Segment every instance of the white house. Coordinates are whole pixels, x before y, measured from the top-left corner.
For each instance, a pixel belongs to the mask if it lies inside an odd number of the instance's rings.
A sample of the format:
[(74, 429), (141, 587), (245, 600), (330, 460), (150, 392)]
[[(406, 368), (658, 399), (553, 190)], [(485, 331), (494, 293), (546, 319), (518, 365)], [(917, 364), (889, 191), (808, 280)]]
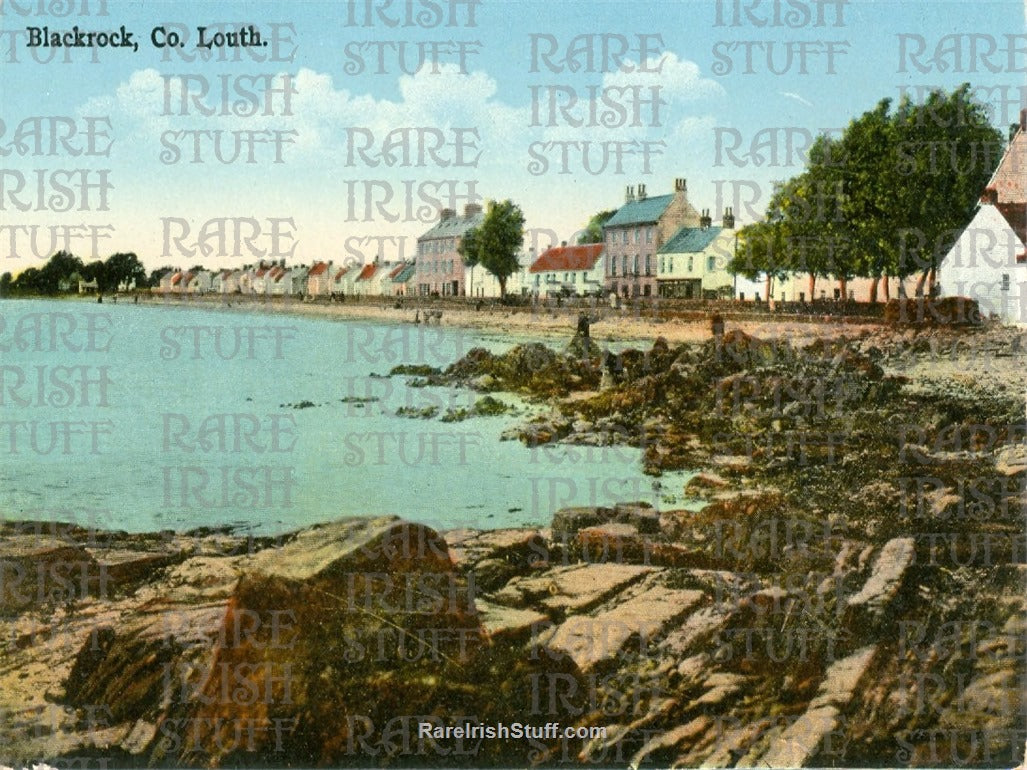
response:
[(185, 287), (186, 292), (192, 294), (207, 294), (211, 289), (211, 285), (213, 277), (211, 271), (199, 270), (198, 271), (189, 273)]
[(311, 296), (327, 296), (332, 292), (333, 264), (331, 261), (327, 262), (319, 261), (314, 264), (310, 269), (307, 275), (306, 293)]
[(996, 316), (1009, 323), (1027, 323), (1027, 172), (1027, 110), (1021, 110), (1019, 124), (996, 170), (981, 196), (979, 207), (973, 219), (941, 261), (937, 273), (938, 289), (941, 296), (967, 296), (977, 300), (983, 314)]
[[(498, 298), (501, 294), (499, 281), (496, 276), (479, 264), (472, 269), (465, 267), (467, 282), (468, 295), (481, 298)], [(536, 260), (535, 250), (532, 248), (518, 255), (518, 270), (507, 277), (506, 286), (506, 295), (525, 295), (533, 292), (533, 277), (530, 273), (530, 267)]]
[(564, 241), (560, 246), (549, 248), (532, 263), (529, 269), (532, 291), (540, 296), (601, 294), (603, 287), (604, 274), (602, 258), (605, 246), (601, 243), (568, 246)]
[(1016, 232), (999, 207), (991, 204), (980, 205), (974, 218), (942, 260), (938, 273), (939, 292), (943, 296), (964, 296), (976, 299), (984, 316), (994, 315), (1009, 323), (1027, 323), (1027, 258), (1023, 235)]
[(345, 266), (334, 271), (331, 281), (331, 293), (335, 295), (345, 295), (353, 293), (353, 282), (360, 271), (360, 268), (356, 266)]

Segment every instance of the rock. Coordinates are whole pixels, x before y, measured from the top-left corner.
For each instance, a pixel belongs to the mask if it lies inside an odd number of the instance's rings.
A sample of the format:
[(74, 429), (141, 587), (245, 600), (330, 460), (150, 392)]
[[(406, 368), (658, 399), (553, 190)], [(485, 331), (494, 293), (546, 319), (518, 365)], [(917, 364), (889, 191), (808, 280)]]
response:
[(713, 455), (710, 459), (711, 463), (725, 470), (737, 473), (742, 473), (750, 469), (752, 465), (752, 458), (746, 455)]
[(893, 538), (883, 546), (874, 563), (869, 577), (859, 592), (848, 599), (846, 606), (846, 624), (851, 628), (866, 622), (875, 623), (880, 619), (890, 603), (902, 587), (907, 571), (914, 561), (915, 555), (915, 538)]
[(774, 767), (802, 767), (808, 765), (822, 747), (826, 736), (839, 727), (846, 711), (856, 694), (857, 689), (866, 677), (877, 654), (877, 647), (866, 647), (841, 660), (835, 662), (829, 667), (816, 697), (809, 705), (807, 711), (775, 738), (756, 766)]
[(995, 465), (996, 472), (1006, 477), (1027, 473), (1027, 444), (1011, 444), (1002, 447), (996, 454)]
[(512, 608), (480, 599), (476, 603), (483, 629), (488, 638), (494, 642), (499, 640), (515, 644), (523, 644), (551, 626), (547, 615), (533, 610)]
[(584, 612), (609, 599), (617, 593), (653, 572), (655, 568), (626, 564), (605, 563), (574, 565), (556, 568), (534, 577), (513, 579), (493, 597), (495, 601), (511, 606), (539, 605), (558, 614), (569, 612)]
[(630, 767), (637, 768), (645, 764), (669, 768), (671, 760), (679, 754), (681, 749), (686, 747), (704, 734), (714, 725), (714, 719), (708, 716), (699, 716), (684, 724), (676, 726), (670, 730), (650, 739), (632, 758)]
[(702, 496), (705, 491), (712, 490), (723, 489), (729, 486), (730, 482), (726, 479), (718, 474), (710, 472), (701, 472), (694, 475), (684, 486), (684, 494), (691, 496)]
[(9, 535), (0, 540), (0, 614), (20, 612), (32, 607), (65, 603), (91, 595), (107, 596), (110, 589), (108, 575), (82, 545), (55, 538), (26, 535)]
[(632, 638), (638, 638), (638, 654), (647, 654), (655, 636), (676, 619), (690, 612), (704, 595), (698, 591), (678, 590), (655, 586), (625, 602), (595, 616), (574, 615), (559, 626), (545, 644), (550, 649), (566, 652), (582, 671), (586, 672), (596, 667), (613, 663), (625, 653), (625, 647)]
[(552, 536), (554, 540), (566, 539), (575, 534), (581, 529), (606, 523), (614, 518), (614, 509), (603, 507), (572, 507), (558, 510), (553, 516), (551, 524)]
[(518, 569), (509, 562), (503, 559), (491, 558), (482, 560), (474, 566), (474, 580), (479, 589), (485, 592), (492, 592), (500, 589), (513, 577), (518, 574)]
[(627, 523), (635, 527), (640, 534), (656, 534), (660, 532), (660, 512), (649, 505), (640, 503), (617, 503), (614, 508), (615, 521)]

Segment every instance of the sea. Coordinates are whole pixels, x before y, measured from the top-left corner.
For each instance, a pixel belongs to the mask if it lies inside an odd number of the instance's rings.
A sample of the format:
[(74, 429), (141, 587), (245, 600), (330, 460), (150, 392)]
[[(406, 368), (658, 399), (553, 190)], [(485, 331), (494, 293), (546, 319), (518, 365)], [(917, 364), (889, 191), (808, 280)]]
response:
[(440, 529), (546, 526), (559, 508), (644, 500), (657, 508), (675, 505), (689, 474), (666, 474), (658, 479), (642, 473), (641, 451), (630, 447), (528, 446), (501, 436), (509, 427), (549, 408), (506, 393), (491, 394), (512, 409), (508, 414), (445, 421), (443, 416), (472, 408), (483, 395), (466, 388), (422, 387), (415, 375), (387, 376), (399, 364), (446, 367), (477, 346), (499, 354), (527, 338), (445, 326), (373, 322), (275, 312), (269, 308), (115, 302), (0, 300), (0, 517), (7, 520), (37, 520), (135, 532), (227, 527), (254, 534), (275, 534), (342, 517), (393, 514)]

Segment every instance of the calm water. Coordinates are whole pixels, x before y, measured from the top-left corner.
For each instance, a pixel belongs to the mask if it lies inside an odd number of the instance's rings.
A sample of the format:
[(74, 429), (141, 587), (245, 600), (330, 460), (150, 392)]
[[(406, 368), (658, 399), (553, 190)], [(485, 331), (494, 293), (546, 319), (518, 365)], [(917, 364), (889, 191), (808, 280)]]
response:
[[(257, 532), (276, 532), (342, 516), (394, 513), (444, 529), (465, 526), (488, 528), (548, 523), (559, 507), (642, 499), (661, 504), (652, 479), (641, 474), (638, 451), (626, 448), (543, 447), (533, 451), (514, 441), (499, 441), (502, 431), (533, 408), (504, 393), (497, 397), (519, 409), (514, 417), (481, 417), (453, 423), (395, 416), (400, 407), (450, 409), (471, 406), (479, 395), (463, 389), (408, 387), (408, 377), (376, 378), (401, 362), (444, 367), (477, 345), (500, 353), (516, 342), (493, 333), (296, 317), (272, 313), (94, 303), (0, 300), (0, 516), (12, 519), (41, 518), (138, 531), (232, 524)], [(663, 491), (680, 493), (683, 476), (662, 477)]]

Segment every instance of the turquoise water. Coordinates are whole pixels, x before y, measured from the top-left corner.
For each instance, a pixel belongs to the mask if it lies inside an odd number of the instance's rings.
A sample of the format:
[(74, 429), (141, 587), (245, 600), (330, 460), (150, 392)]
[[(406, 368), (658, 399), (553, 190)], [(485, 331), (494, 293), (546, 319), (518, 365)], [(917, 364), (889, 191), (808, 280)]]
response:
[[(10, 519), (46, 519), (135, 531), (233, 525), (258, 533), (273, 533), (343, 516), (393, 513), (440, 528), (546, 525), (559, 507), (644, 499), (659, 506), (661, 494), (641, 471), (638, 449), (547, 446), (534, 450), (499, 438), (504, 429), (535, 407), (502, 393), (497, 396), (518, 409), (514, 416), (474, 418), (455, 423), (395, 416), (400, 407), (451, 409), (471, 406), (480, 395), (463, 389), (409, 387), (407, 377), (379, 378), (400, 362), (446, 366), (477, 345), (502, 353), (515, 339), (459, 329), (321, 319), (263, 312), (122, 304), (0, 300), (0, 516)], [(662, 490), (680, 493), (684, 476), (662, 477)]]

